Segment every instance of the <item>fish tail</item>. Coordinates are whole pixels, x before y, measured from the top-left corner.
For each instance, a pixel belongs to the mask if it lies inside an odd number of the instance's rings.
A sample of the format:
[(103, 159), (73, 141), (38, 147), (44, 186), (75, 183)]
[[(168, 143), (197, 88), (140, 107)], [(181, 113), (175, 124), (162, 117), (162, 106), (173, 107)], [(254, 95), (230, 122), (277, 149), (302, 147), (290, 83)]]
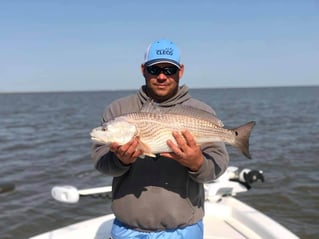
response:
[(250, 153), (249, 150), (249, 138), (253, 127), (254, 127), (256, 123), (255, 121), (251, 121), (237, 128), (233, 129), (232, 129), (235, 133), (235, 141), (234, 146), (240, 150), (246, 157), (250, 159), (252, 158)]

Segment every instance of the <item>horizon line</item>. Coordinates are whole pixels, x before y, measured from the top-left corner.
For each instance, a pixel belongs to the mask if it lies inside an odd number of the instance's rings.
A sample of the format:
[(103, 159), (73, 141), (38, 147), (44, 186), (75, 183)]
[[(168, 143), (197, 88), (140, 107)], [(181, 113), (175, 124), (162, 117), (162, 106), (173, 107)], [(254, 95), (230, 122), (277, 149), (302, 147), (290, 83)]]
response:
[[(21, 94), (26, 93), (24, 94), (41, 93), (71, 93), (92, 92), (98, 92), (119, 91), (130, 91), (139, 90), (137, 89), (131, 89), (119, 88), (117, 89), (100, 89), (80, 90), (54, 90), (50, 91), (46, 90), (32, 91), (0, 91), (0, 94)], [(315, 84), (311, 85), (286, 85), (266, 86), (231, 86), (227, 87), (223, 86), (217, 87), (190, 87), (188, 86), (190, 90), (202, 90), (223, 89), (248, 89), (269, 88), (292, 88), (303, 87), (301, 88), (310, 87), (319, 87), (319, 84)]]

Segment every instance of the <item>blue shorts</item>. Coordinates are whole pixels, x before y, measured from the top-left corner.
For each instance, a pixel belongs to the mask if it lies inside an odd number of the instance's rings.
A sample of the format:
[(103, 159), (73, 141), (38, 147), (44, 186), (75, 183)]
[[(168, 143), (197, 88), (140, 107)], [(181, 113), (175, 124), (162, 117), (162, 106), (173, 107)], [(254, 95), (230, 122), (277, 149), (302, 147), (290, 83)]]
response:
[(155, 232), (143, 232), (135, 230), (129, 228), (124, 225), (119, 220), (115, 219), (113, 225), (111, 232), (111, 235), (113, 239), (173, 239), (171, 238), (178, 239), (203, 239), (203, 224), (202, 220), (201, 220), (195, 224), (182, 228), (161, 231)]

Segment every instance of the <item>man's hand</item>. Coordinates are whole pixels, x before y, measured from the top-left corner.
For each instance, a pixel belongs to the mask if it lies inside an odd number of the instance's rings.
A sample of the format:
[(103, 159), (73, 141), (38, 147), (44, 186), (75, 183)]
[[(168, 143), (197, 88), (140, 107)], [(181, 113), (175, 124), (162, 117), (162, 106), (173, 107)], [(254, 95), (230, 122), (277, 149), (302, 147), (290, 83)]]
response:
[(110, 151), (112, 151), (116, 156), (124, 165), (128, 165), (133, 163), (136, 161), (137, 157), (144, 153), (142, 151), (142, 150), (137, 149), (139, 142), (137, 138), (132, 138), (129, 142), (123, 145), (119, 145), (118, 143), (114, 142), (110, 145)]
[(189, 131), (185, 130), (180, 133), (176, 132), (173, 132), (173, 135), (176, 141), (177, 145), (175, 144), (170, 140), (167, 141), (167, 145), (171, 148), (173, 152), (166, 153), (162, 153), (159, 155), (166, 157), (171, 158), (175, 160), (192, 171), (198, 171), (204, 161), (204, 157), (203, 155), (200, 147), (196, 142), (194, 138)]

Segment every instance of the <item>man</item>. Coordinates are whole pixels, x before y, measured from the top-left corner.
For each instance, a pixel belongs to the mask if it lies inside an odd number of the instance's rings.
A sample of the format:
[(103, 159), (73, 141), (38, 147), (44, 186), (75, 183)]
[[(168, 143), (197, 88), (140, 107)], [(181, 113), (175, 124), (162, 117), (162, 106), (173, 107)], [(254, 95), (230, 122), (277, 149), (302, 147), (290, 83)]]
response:
[[(172, 132), (177, 142), (167, 141), (168, 146), (172, 149), (172, 153), (162, 153), (155, 158), (138, 158), (143, 153), (137, 148), (138, 139), (134, 138), (126, 144), (121, 146), (114, 142), (109, 149), (101, 145), (94, 145), (92, 154), (96, 169), (107, 175), (114, 176), (112, 185), (113, 193), (112, 209), (116, 217), (112, 230), (113, 239), (139, 238), (203, 238), (204, 194), (203, 183), (215, 179), (224, 172), (228, 164), (228, 154), (223, 143), (212, 143), (201, 149), (191, 134), (186, 130), (182, 132)], [(153, 102), (159, 107), (174, 107), (180, 104), (195, 107), (216, 114), (211, 107), (191, 97), (186, 86), (178, 86), (184, 72), (184, 65), (180, 63), (180, 51), (173, 42), (166, 40), (159, 40), (151, 44), (147, 49), (144, 62), (141, 66), (141, 70), (146, 82), (136, 94), (117, 100), (109, 106), (103, 116), (103, 123), (123, 114), (140, 111), (144, 104)]]

